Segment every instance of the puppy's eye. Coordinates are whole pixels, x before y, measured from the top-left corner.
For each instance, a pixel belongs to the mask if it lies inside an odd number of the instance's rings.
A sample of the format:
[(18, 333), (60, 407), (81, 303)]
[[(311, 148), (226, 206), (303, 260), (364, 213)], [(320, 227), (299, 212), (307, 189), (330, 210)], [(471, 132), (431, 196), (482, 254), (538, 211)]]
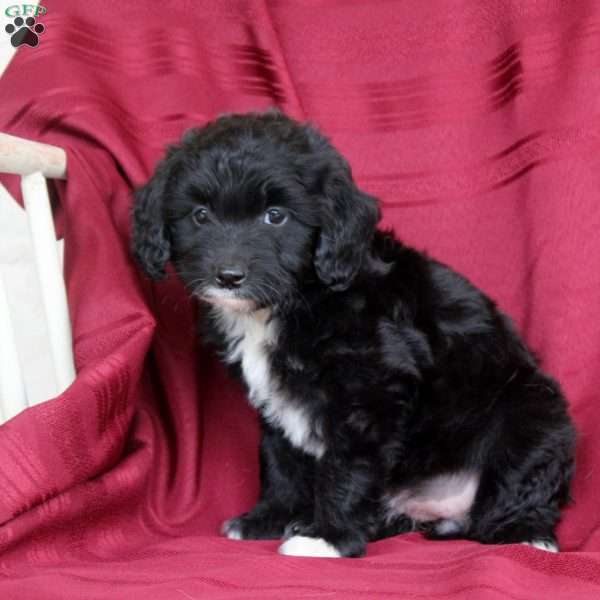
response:
[(276, 208), (271, 208), (265, 213), (264, 222), (271, 225), (283, 225), (287, 220), (287, 214), (283, 210)]
[(192, 214), (192, 219), (196, 225), (200, 225), (204, 224), (209, 221), (208, 213), (208, 209), (205, 207), (198, 207)]

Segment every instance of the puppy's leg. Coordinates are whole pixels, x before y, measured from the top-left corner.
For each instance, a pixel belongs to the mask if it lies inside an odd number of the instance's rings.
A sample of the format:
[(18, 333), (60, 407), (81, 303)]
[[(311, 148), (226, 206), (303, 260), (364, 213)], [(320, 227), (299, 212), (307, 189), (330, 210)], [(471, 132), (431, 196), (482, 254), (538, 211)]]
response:
[(506, 391), (514, 401), (512, 414), (507, 415), (506, 428), (491, 452), (481, 476), (478, 492), (471, 510), (467, 537), (486, 543), (525, 543), (541, 549), (558, 551), (554, 530), (560, 518), (560, 508), (570, 501), (569, 487), (573, 473), (574, 431), (564, 412), (563, 404), (558, 401), (560, 392), (552, 381), (539, 374), (534, 374), (524, 386), (515, 381), (513, 388)]
[(481, 481), (482, 490), (472, 509), (469, 527), (464, 537), (484, 543), (502, 544), (517, 543), (528, 543), (538, 548), (539, 544), (558, 550), (554, 530), (559, 518), (559, 504), (551, 498), (549, 486), (534, 487), (525, 483), (505, 488), (505, 482), (492, 482), (490, 478), (484, 476)]
[(524, 473), (517, 473), (506, 464), (504, 469), (491, 467), (482, 476), (478, 494), (471, 512), (470, 522), (466, 537), (485, 543), (505, 544), (510, 543), (524, 543), (538, 548), (556, 552), (558, 547), (554, 531), (560, 516), (560, 508), (569, 501), (569, 483), (572, 473), (572, 464), (568, 455), (563, 456), (563, 460), (553, 456), (555, 449), (546, 449), (545, 458)]
[(313, 504), (314, 459), (296, 449), (276, 430), (267, 424), (262, 423), (263, 434), (260, 450), (261, 491), (259, 501), (251, 511), (225, 522), (222, 528), (222, 533), (231, 539), (274, 539), (281, 538), (287, 525), (295, 519), (302, 519), (312, 516)]
[(292, 535), (280, 547), (279, 552), (285, 555), (331, 557), (352, 557), (365, 554), (367, 541), (378, 528), (377, 520), (380, 514), (379, 503), (381, 476), (376, 464), (367, 459), (345, 456), (339, 452), (328, 451), (318, 462), (316, 475), (314, 521), (310, 523), (295, 523), (288, 533)]

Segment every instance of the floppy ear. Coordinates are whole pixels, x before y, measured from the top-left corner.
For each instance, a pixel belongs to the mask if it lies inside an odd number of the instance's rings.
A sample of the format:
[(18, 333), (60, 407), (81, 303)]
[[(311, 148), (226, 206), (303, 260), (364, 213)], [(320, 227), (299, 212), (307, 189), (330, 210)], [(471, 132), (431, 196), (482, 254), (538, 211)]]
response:
[(327, 169), (325, 174), (321, 176), (322, 203), (321, 210), (321, 229), (314, 257), (314, 263), (317, 275), (321, 281), (337, 292), (347, 288), (365, 261), (370, 243), (380, 216), (377, 199), (359, 190), (353, 180), (349, 166), (344, 161)]
[(165, 275), (165, 267), (170, 258), (170, 240), (164, 217), (164, 200), (166, 189), (172, 170), (172, 161), (170, 154), (158, 166), (154, 174), (147, 184), (135, 191), (132, 218), (133, 231), (132, 236), (132, 252), (148, 276), (154, 279), (162, 279)]

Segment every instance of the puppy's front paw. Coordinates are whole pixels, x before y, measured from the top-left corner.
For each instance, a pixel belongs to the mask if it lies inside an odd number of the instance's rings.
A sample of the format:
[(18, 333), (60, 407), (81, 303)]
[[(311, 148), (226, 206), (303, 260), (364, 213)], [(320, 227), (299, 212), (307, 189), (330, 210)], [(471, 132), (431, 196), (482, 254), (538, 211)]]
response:
[(314, 538), (319, 537), (316, 532), (314, 524), (308, 521), (298, 520), (294, 520), (287, 525), (284, 532), (284, 539), (289, 539), (296, 536), (301, 536), (305, 537)]
[(292, 556), (317, 557), (324, 557), (337, 558), (341, 556), (337, 549), (322, 538), (316, 538), (299, 535), (295, 535), (287, 540), (279, 547), (278, 552), (283, 555)]
[(272, 515), (268, 513), (256, 513), (250, 512), (229, 520), (224, 523), (221, 529), (222, 534), (228, 538), (234, 540), (247, 540), (278, 539), (282, 537), (286, 523), (277, 515)]
[(224, 522), (221, 528), (221, 533), (229, 539), (236, 540), (240, 540), (244, 539), (242, 532), (242, 525), (240, 522), (240, 517), (231, 519)]

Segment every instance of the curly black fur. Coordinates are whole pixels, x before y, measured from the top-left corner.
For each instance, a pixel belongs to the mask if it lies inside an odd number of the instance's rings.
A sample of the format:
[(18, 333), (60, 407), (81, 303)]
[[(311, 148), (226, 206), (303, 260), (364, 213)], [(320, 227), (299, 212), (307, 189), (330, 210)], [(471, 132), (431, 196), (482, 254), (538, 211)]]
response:
[[(193, 294), (205, 302), (204, 331), (248, 385), (249, 399), (262, 416), (261, 495), (256, 508), (224, 525), (230, 537), (257, 539), (301, 535), (324, 540), (341, 556), (363, 555), (367, 541), (419, 528), (432, 537), (459, 537), (487, 543), (554, 542), (560, 507), (569, 501), (575, 435), (561, 390), (519, 338), (507, 316), (460, 274), (376, 229), (379, 213), (376, 199), (357, 189), (347, 163), (320, 133), (275, 111), (263, 114), (229, 115), (185, 135), (180, 145), (171, 148), (149, 183), (136, 194), (133, 250), (150, 277), (160, 277), (170, 259)], [(470, 485), (476, 486), (466, 511), (453, 506), (451, 495)], [(442, 489), (444, 508), (431, 509), (432, 485)], [(223, 279), (232, 268), (240, 284)]]

